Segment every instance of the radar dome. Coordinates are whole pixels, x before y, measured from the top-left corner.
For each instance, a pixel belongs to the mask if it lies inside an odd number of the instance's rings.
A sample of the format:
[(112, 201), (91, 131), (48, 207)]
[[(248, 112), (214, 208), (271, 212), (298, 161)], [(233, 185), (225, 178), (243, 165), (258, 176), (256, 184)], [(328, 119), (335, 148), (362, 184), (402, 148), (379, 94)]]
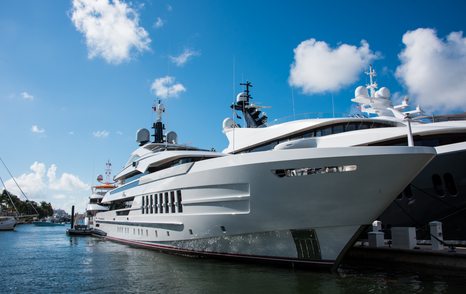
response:
[(136, 140), (139, 144), (139, 146), (141, 146), (145, 144), (150, 141), (150, 134), (149, 130), (148, 130), (144, 128), (138, 130), (136, 136)]
[(378, 98), (389, 98), (391, 94), (389, 89), (386, 87), (381, 87), (377, 92), (376, 90), (375, 96)]
[(227, 129), (234, 128), (237, 126), (235, 122), (232, 118), (225, 118), (222, 125), (223, 129)]
[(358, 97), (368, 97), (368, 92), (366, 87), (362, 86), (358, 86), (355, 91), (355, 95), (356, 99)]
[(243, 102), (247, 101), (248, 97), (246, 93), (244, 92), (242, 92), (238, 94), (236, 98), (236, 102)]
[(177, 144), (177, 133), (173, 131), (171, 131), (167, 133), (167, 142), (171, 144)]

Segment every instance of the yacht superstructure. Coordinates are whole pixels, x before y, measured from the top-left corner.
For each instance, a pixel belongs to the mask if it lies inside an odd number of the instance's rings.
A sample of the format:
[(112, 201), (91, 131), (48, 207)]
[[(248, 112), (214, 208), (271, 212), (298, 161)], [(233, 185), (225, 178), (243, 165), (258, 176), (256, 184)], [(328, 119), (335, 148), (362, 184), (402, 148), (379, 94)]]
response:
[(438, 220), (444, 222), (444, 235), (450, 239), (466, 239), (466, 226), (459, 216), (466, 214), (466, 172), (462, 167), (466, 161), (466, 116), (447, 116), (429, 117), (423, 116), (422, 110), (418, 107), (411, 111), (403, 111), (409, 106), (407, 98), (399, 105), (394, 106), (390, 100), (390, 92), (386, 87), (379, 88), (373, 80), (375, 73), (371, 66), (369, 71), (370, 85), (357, 87), (355, 91), (355, 97), (352, 101), (359, 104), (360, 109), (372, 117), (357, 116), (333, 118), (296, 120), (268, 126), (260, 111), (259, 107), (250, 102), (248, 85), (245, 91), (239, 94), (233, 108), (241, 111), (245, 118), (246, 126), (242, 128), (231, 118), (224, 119), (223, 130), (230, 144), (223, 152), (231, 154), (249, 153), (270, 150), (279, 150), (295, 148), (320, 148), (362, 146), (386, 146), (405, 145), (430, 146), (436, 148), (437, 156), (412, 183), (410, 183), (388, 210), (381, 217), (382, 222), (386, 227), (395, 226), (414, 226), (419, 228), (419, 237), (427, 237), (429, 221)]
[(106, 193), (101, 202), (110, 207), (109, 211), (96, 213), (95, 226), (106, 233), (108, 239), (157, 250), (187, 255), (196, 255), (336, 267), (340, 259), (364, 225), (371, 223), (435, 155), (435, 150), (427, 147), (408, 147), (404, 146), (380, 147), (298, 148), (239, 154), (225, 154), (177, 144), (177, 136), (173, 132), (163, 135), (164, 126), (161, 119), (164, 108), (160, 103), (154, 107), (158, 117), (153, 127), (155, 131), (154, 140), (150, 143), (150, 132), (145, 129), (139, 130), (137, 135), (140, 146), (133, 152), (124, 168), (115, 178), (120, 184), (117, 188)]
[(105, 193), (116, 188), (116, 184), (111, 181), (111, 162), (107, 160), (105, 173), (106, 177), (106, 182), (103, 181), (103, 177), (104, 176), (100, 175), (96, 178), (99, 184), (91, 187), (91, 195), (89, 198), (89, 202), (86, 208), (86, 220), (87, 224), (90, 228), (94, 228), (94, 220), (96, 213), (109, 210), (108, 206), (101, 203)]

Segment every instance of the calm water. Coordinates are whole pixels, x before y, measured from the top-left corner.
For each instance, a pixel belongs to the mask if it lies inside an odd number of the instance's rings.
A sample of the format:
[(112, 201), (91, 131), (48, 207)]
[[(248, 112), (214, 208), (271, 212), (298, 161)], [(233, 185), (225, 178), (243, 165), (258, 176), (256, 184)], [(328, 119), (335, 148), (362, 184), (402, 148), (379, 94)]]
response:
[(164, 293), (329, 293), (466, 293), (466, 281), (459, 276), (426, 275), (415, 273), (392, 273), (381, 270), (342, 269), (338, 274), (320, 273), (267, 266), (235, 263), (213, 260), (172, 256), (148, 250), (132, 248), (124, 245), (91, 237), (70, 237), (66, 236), (64, 227), (38, 227), (31, 225), (20, 225), (15, 232), (0, 232), (0, 293), (87, 293), (91, 292), (104, 293), (139, 292)]

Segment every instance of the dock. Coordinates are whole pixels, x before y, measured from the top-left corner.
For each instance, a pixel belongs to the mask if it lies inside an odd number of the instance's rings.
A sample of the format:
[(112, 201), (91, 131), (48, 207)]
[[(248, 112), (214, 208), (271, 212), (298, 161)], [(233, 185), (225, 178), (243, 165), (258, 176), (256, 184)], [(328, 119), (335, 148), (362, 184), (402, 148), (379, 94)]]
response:
[(88, 236), (92, 235), (93, 231), (93, 229), (85, 225), (75, 225), (75, 226), (71, 228), (66, 230), (67, 235), (74, 236)]

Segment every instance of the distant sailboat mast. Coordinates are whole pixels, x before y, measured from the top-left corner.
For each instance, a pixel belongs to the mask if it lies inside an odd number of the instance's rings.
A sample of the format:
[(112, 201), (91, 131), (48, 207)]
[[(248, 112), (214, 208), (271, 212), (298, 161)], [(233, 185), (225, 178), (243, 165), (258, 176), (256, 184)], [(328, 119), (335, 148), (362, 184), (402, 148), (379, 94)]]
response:
[[(10, 176), (20, 191), (27, 201), (28, 202), (30, 202), (28, 198), (17, 182), (16, 180), (6, 165), (4, 161), (0, 158), (0, 160), (4, 166)], [(36, 215), (40, 215), (39, 214), (35, 207), (31, 204), (30, 204), (34, 211), (35, 211)], [(3, 185), (6, 191), (6, 187), (2, 180)], [(15, 208), (18, 214), (19, 214), (16, 208), (15, 206)], [(10, 201), (12, 201), (10, 195)], [(7, 190), (8, 194), (10, 193)]]

